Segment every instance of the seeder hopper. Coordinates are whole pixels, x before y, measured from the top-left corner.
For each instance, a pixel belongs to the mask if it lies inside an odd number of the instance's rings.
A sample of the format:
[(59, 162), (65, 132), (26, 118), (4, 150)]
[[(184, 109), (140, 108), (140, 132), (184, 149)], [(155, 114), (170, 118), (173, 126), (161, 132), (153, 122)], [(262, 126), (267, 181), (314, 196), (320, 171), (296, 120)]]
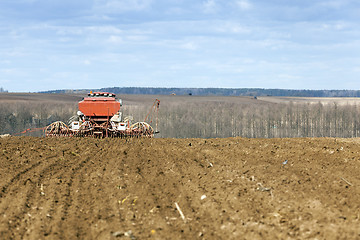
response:
[[(117, 99), (115, 94), (106, 92), (90, 92), (78, 105), (79, 110), (76, 116), (70, 118), (68, 125), (60, 121), (54, 122), (45, 128), (45, 137), (60, 136), (66, 136), (70, 137), (74, 136), (83, 137), (98, 137), (96, 138), (113, 137), (125, 138), (130, 137), (153, 137), (155, 133), (158, 133), (158, 115), (160, 100), (156, 99), (145, 119), (144, 122), (131, 123), (131, 118), (122, 118), (122, 114), (120, 110), (122, 103), (121, 99)], [(155, 131), (151, 125), (150, 125), (155, 118)]]

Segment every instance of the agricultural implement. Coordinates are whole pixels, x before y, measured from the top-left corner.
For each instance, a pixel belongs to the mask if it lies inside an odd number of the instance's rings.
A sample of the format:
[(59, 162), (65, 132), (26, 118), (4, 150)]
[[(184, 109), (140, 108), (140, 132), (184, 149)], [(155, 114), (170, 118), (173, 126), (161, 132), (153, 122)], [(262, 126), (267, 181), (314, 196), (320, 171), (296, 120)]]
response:
[[(158, 131), (158, 115), (160, 100), (156, 99), (153, 104), (149, 112), (146, 116), (144, 122), (131, 123), (131, 117), (122, 118), (122, 114), (120, 110), (122, 103), (121, 99), (117, 99), (115, 94), (104, 92), (90, 92), (90, 94), (77, 104), (79, 109), (76, 115), (70, 118), (68, 125), (63, 122), (59, 121), (52, 123), (44, 129), (46, 137), (64, 136), (71, 137), (95, 137), (99, 138), (112, 137), (122, 138), (133, 137), (153, 137)], [(151, 125), (150, 125), (153, 121), (155, 119), (155, 131)]]

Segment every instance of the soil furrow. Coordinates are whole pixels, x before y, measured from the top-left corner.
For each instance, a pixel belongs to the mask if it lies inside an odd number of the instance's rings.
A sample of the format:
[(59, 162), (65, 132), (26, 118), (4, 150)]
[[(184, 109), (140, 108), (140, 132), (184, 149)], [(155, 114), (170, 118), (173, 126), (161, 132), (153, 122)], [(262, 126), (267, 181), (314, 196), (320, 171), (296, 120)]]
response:
[(47, 162), (50, 164), (40, 172), (39, 177), (34, 185), (33, 192), (27, 196), (26, 206), (30, 206), (25, 213), (24, 211), (24, 218), (28, 218), (30, 220), (23, 222), (25, 223), (21, 226), (22, 232), (21, 238), (27, 238), (29, 239), (36, 238), (36, 235), (40, 233), (40, 235), (45, 237), (49, 235), (51, 231), (48, 226), (52, 224), (54, 212), (55, 211), (54, 204), (55, 194), (58, 189), (57, 185), (58, 183), (58, 175), (63, 166), (58, 163), (56, 159), (53, 159), (53, 163)]
[(69, 210), (72, 205), (73, 200), (73, 196), (75, 191), (72, 190), (72, 186), (77, 173), (88, 161), (88, 160), (81, 161), (80, 159), (81, 162), (75, 167), (71, 168), (71, 173), (69, 177), (66, 182), (66, 186), (64, 190), (63, 191), (64, 195), (63, 196), (62, 206), (62, 211), (61, 220), (59, 223), (59, 237), (62, 239), (73, 239), (78, 238), (75, 228), (75, 234), (74, 231), (74, 226), (76, 227), (77, 224), (73, 225), (71, 229), (70, 229), (66, 231), (62, 230), (67, 228), (63, 227), (66, 225), (68, 226), (67, 222), (69, 213)]
[[(13, 178), (11, 178), (9, 182), (5, 183), (5, 184), (2, 188), (1, 192), (0, 193), (0, 198), (1, 198), (6, 194), (8, 189), (12, 184), (17, 183), (17, 182), (21, 177), (21, 176), (25, 174), (29, 171), (35, 168), (41, 164), (41, 162), (36, 162), (38, 163), (33, 164), (29, 167), (16, 174)], [(29, 178), (26, 180), (25, 179), (24, 186), (27, 182), (32, 180)]]
[(355, 239), (360, 238), (358, 228), (360, 221), (359, 205), (360, 189), (359, 141), (355, 139), (315, 139), (311, 138), (289, 139), (248, 139), (240, 138), (218, 139), (98, 139), (64, 138), (42, 139), (12, 137), (8, 140), (0, 139), (1, 146), (5, 146), (6, 157), (0, 157), (0, 166), (3, 173), (0, 185), (3, 191), (0, 200), (0, 239), (116, 239), (120, 238), (137, 239)]
[[(47, 161), (54, 157), (48, 157), (50, 158), (43, 159), (36, 164), (33, 164), (32, 167), (25, 169), (27, 170), (22, 171), (14, 177), (14, 181), (10, 181), (14, 184), (11, 186), (12, 192), (18, 192), (18, 188), (26, 190), (26, 194), (22, 193), (20, 199), (18, 199), (16, 205), (17, 205), (16, 210), (11, 213), (11, 215), (7, 216), (8, 226), (8, 232), (12, 229), (17, 230), (12, 232), (12, 236), (15, 237), (20, 236), (21, 240), (26, 230), (26, 226), (29, 224), (31, 215), (29, 213), (33, 207), (32, 203), (36, 198), (36, 193), (40, 194), (41, 187), (40, 183), (46, 170), (56, 165), (56, 163), (51, 164), (46, 167)], [(5, 202), (4, 205), (7, 204), (6, 208), (8, 208), (14, 203), (10, 202)], [(34, 174), (30, 175), (30, 170), (35, 169), (38, 171)], [(26, 178), (26, 181), (20, 180), (22, 178)], [(40, 165), (40, 166), (41, 171), (36, 167)], [(28, 176), (22, 176), (27, 172)], [(25, 188), (22, 188), (22, 185), (25, 185)], [(45, 167), (42, 169), (41, 167)]]

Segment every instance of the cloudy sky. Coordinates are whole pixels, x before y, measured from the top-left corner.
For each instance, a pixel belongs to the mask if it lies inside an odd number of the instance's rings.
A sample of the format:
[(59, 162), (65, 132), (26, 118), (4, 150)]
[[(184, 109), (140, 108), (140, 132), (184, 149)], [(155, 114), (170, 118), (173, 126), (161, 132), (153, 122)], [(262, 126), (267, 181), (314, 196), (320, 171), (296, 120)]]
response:
[(249, 88), (318, 89), (360, 89), (360, 1), (356, 0), (0, 0), (0, 86), (10, 91), (39, 91), (44, 90), (113, 87), (204, 87)]

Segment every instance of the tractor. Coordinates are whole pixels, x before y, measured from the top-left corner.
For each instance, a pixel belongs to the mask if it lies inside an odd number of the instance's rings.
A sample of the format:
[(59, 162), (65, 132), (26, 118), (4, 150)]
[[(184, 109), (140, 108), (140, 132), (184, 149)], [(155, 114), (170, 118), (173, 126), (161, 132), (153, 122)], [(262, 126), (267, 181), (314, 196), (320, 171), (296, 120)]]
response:
[[(146, 116), (144, 121), (142, 122), (131, 123), (131, 118), (127, 117), (124, 119), (120, 110), (122, 103), (122, 99), (117, 99), (115, 94), (107, 92), (90, 92), (83, 100), (78, 103), (78, 110), (76, 115), (70, 118), (68, 124), (58, 121), (51, 124), (44, 129), (46, 137), (56, 137), (60, 136), (75, 137), (94, 137), (99, 138), (114, 137), (118, 138), (139, 137), (153, 137), (158, 131), (158, 113), (160, 104), (160, 100), (156, 99), (153, 104), (149, 112)], [(151, 125), (153, 119), (154, 117), (156, 126), (155, 131)], [(145, 122), (150, 119), (149, 123)]]

